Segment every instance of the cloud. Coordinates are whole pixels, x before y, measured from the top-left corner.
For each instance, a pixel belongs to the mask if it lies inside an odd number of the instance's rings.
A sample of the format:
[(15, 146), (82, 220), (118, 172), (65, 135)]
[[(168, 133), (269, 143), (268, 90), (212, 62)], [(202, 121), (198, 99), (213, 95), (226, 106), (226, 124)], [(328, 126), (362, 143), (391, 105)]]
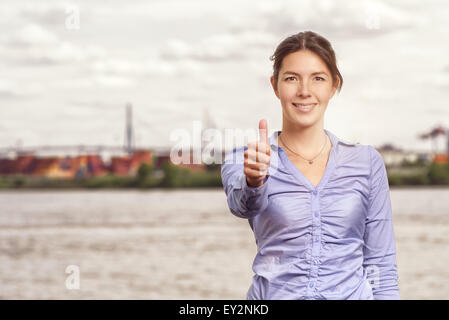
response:
[(27, 21), (35, 22), (39, 24), (46, 25), (63, 25), (66, 17), (66, 8), (69, 3), (47, 3), (40, 1), (38, 6), (34, 3), (26, 3), (22, 4), (19, 10), (19, 17)]
[(64, 41), (51, 46), (41, 46), (30, 48), (25, 52), (24, 56), (17, 60), (22, 64), (35, 65), (55, 65), (68, 63), (79, 62), (85, 59), (86, 53), (85, 51), (69, 42)]
[(76, 45), (71, 42), (65, 40), (61, 40), (58, 36), (42, 26), (35, 24), (28, 24), (5, 38), (1, 41), (2, 47), (3, 57), (18, 64), (35, 65), (37, 66), (46, 65), (69, 64), (75, 62), (89, 61), (103, 58), (106, 54), (106, 50), (98, 45)]
[(0, 79), (0, 98), (24, 98), (38, 95), (43, 91), (42, 86), (38, 83), (29, 83), (12, 80), (6, 79)]
[(332, 1), (287, 1), (280, 3), (260, 2), (250, 15), (237, 15), (232, 22), (232, 29), (238, 31), (252, 29), (277, 34), (291, 34), (307, 30), (321, 32), (331, 37), (338, 37), (353, 38), (360, 36), (376, 35), (394, 32), (400, 29), (409, 27), (416, 16), (411, 17), (406, 11), (395, 9), (392, 5), (377, 1), (361, 1), (357, 0), (347, 1), (342, 5)]
[(155, 77), (164, 76), (187, 75), (191, 76), (197, 74), (203, 70), (202, 66), (197, 62), (189, 58), (185, 59), (168, 61), (158, 58), (145, 58), (140, 60), (126, 59), (122, 57), (111, 57), (101, 60), (93, 61), (90, 66), (91, 71), (96, 74), (100, 74), (105, 76), (114, 75), (125, 75), (133, 77)]
[(122, 76), (110, 76), (98, 75), (93, 77), (93, 83), (100, 86), (105, 87), (127, 87), (132, 86), (136, 84), (135, 80), (131, 78)]
[(233, 31), (226, 33), (216, 34), (205, 38), (195, 43), (189, 43), (180, 39), (169, 39), (160, 50), (160, 57), (165, 60), (170, 60), (189, 59), (204, 62), (215, 62), (232, 59), (246, 58), (251, 57), (252, 50), (270, 47), (275, 40), (274, 36), (266, 32), (250, 31)]
[(3, 59), (20, 65), (37, 66), (70, 66), (74, 63), (94, 73), (94, 83), (110, 86), (132, 85), (132, 81), (122, 77), (141, 77), (167, 76), (185, 74), (194, 74), (200, 72), (202, 68), (196, 61), (189, 59), (167, 61), (157, 57), (152, 57), (136, 59), (129, 56), (117, 56), (105, 48), (96, 44), (80, 45), (60, 38), (46, 27), (30, 23), (0, 40), (1, 48), (3, 52)]
[(411, 27), (419, 18), (415, 14), (397, 9), (390, 5), (382, 2), (364, 1), (347, 1), (344, 6), (339, 5), (332, 1), (310, 1), (258, 2), (252, 10), (236, 12), (228, 21), (228, 31), (206, 37), (195, 42), (190, 42), (177, 38), (172, 38), (166, 41), (160, 51), (160, 56), (163, 60), (172, 61), (187, 59), (204, 62), (221, 62), (233, 59), (250, 59), (261, 50), (271, 53), (283, 37), (302, 31), (311, 30), (330, 38), (343, 38), (353, 40), (362, 37), (372, 37), (395, 32), (401, 29)]
[(15, 46), (20, 47), (43, 46), (54, 45), (59, 42), (58, 38), (53, 34), (47, 30), (40, 26), (35, 24), (28, 24), (20, 29), (14, 33), (5, 41), (7, 45), (15, 47)]

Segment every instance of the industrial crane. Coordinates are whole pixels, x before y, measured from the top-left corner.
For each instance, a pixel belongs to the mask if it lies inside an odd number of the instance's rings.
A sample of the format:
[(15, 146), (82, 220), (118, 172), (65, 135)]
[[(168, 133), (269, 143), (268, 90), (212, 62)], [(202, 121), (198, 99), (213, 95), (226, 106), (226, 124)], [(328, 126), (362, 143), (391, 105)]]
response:
[(429, 131), (429, 132), (418, 135), (421, 140), (431, 139), (432, 145), (432, 154), (435, 154), (437, 151), (437, 140), (438, 136), (442, 135), (447, 137), (446, 139), (446, 143), (447, 153), (449, 156), (449, 130), (444, 127), (441, 125), (439, 125)]

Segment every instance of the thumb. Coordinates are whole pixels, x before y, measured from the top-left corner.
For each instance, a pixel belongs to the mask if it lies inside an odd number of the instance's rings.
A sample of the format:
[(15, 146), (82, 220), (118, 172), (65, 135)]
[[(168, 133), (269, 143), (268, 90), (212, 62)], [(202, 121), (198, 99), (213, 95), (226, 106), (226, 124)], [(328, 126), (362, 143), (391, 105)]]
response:
[(264, 119), (263, 119), (259, 121), (259, 132), (260, 142), (266, 144), (267, 146), (268, 142), (268, 136), (267, 121)]

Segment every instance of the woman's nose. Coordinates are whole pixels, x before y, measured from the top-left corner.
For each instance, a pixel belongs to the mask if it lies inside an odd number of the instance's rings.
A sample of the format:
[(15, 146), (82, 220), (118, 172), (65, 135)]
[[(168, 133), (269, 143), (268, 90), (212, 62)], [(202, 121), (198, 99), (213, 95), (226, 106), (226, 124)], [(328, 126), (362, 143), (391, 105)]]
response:
[(310, 95), (310, 91), (308, 87), (308, 83), (304, 82), (300, 84), (299, 83), (298, 92), (297, 90), (297, 95), (300, 97), (309, 97)]

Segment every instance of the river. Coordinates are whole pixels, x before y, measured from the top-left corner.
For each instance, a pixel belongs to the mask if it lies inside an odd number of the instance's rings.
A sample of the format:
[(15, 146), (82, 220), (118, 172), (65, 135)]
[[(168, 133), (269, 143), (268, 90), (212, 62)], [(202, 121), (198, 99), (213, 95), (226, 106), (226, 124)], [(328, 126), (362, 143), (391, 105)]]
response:
[[(246, 220), (233, 216), (228, 209), (223, 189), (170, 190), (143, 190), (9, 191), (0, 191), (0, 299), (244, 299), (252, 278), (251, 266), (256, 250), (253, 234)], [(402, 299), (449, 299), (449, 188), (404, 188), (390, 190), (396, 239), (400, 293)]]

